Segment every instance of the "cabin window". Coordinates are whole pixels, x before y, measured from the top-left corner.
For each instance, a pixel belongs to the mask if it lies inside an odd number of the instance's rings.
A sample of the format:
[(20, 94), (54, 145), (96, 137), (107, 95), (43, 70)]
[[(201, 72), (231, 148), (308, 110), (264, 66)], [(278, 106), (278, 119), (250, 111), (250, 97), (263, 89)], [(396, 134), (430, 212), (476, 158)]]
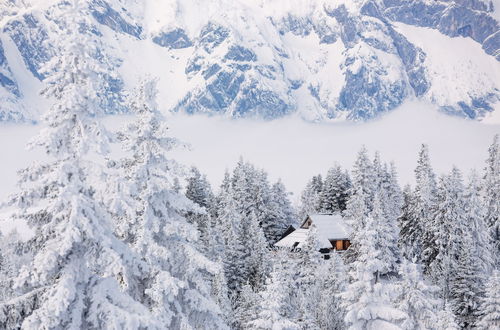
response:
[(338, 240), (337, 242), (336, 240), (336, 246), (335, 244), (336, 250), (344, 250), (343, 246), (343, 242), (342, 240)]

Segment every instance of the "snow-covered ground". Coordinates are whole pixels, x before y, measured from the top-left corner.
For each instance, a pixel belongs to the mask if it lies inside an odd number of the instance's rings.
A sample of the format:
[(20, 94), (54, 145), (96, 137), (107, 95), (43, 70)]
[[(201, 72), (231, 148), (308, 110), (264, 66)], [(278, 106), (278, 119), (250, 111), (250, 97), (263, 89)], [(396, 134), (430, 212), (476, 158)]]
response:
[[(172, 134), (191, 145), (191, 151), (180, 150), (171, 155), (186, 165), (195, 165), (206, 174), (214, 186), (219, 186), (225, 169), (231, 169), (241, 156), (268, 171), (271, 179), (282, 178), (288, 189), (293, 192), (295, 201), (308, 180), (317, 173), (325, 174), (328, 168), (337, 162), (344, 167), (350, 168), (360, 147), (364, 144), (371, 152), (380, 151), (383, 159), (396, 162), (402, 184), (412, 183), (418, 150), (422, 142), (429, 144), (433, 165), (438, 173), (448, 172), (454, 164), (467, 173), (471, 168), (482, 169), (493, 135), (500, 132), (500, 124), (488, 124), (451, 117), (437, 112), (431, 105), (419, 102), (410, 102), (380, 119), (366, 123), (346, 123), (314, 124), (305, 122), (296, 116), (268, 122), (255, 120), (232, 120), (216, 117), (176, 115), (169, 117)], [(0, 198), (5, 199), (16, 187), (16, 170), (43, 156), (40, 150), (25, 150), (25, 143), (39, 130), (38, 126), (5, 124), (0, 127), (0, 153), (2, 157), (0, 176)], [(119, 127), (130, 117), (124, 116), (115, 116), (107, 119), (111, 128)]]

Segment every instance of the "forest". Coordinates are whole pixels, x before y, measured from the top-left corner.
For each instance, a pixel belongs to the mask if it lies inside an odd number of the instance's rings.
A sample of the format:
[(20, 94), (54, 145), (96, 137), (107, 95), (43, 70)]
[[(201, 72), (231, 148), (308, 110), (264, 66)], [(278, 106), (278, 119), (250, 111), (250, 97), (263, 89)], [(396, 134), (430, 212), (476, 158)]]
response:
[[(156, 105), (156, 80), (148, 77), (125, 97), (124, 103), (135, 119), (117, 132), (111, 132), (102, 124), (110, 78), (115, 73), (103, 64), (105, 57), (96, 41), (81, 35), (76, 39), (72, 33), (88, 23), (84, 18), (70, 13), (61, 18), (69, 27), (59, 40), (66, 50), (44, 68), (52, 75), (41, 92), (52, 104), (43, 117), (43, 127), (29, 147), (44, 149), (48, 159), (31, 164), (19, 171), (19, 190), (2, 204), (14, 220), (29, 224), (35, 235), (25, 241), (14, 231), (0, 239), (0, 329), (406, 329), (500, 329), (500, 148), (498, 135), (491, 143), (483, 169), (464, 174), (457, 167), (440, 177), (434, 172), (427, 145), (422, 145), (415, 168), (415, 185), (400, 187), (395, 164), (384, 162), (379, 154), (371, 155), (362, 147), (351, 170), (335, 166), (312, 178), (300, 197), (300, 205), (294, 206), (283, 182), (270, 182), (267, 172), (242, 159), (225, 176), (221, 185), (214, 188), (197, 168), (188, 169), (170, 156), (172, 150), (186, 146), (169, 133), (168, 122)], [(301, 249), (278, 249), (273, 246), (291, 224), (295, 226), (312, 213), (340, 213), (353, 230), (349, 250), (322, 258), (314, 225)], [(112, 148), (123, 150), (122, 157), (110, 152)]]

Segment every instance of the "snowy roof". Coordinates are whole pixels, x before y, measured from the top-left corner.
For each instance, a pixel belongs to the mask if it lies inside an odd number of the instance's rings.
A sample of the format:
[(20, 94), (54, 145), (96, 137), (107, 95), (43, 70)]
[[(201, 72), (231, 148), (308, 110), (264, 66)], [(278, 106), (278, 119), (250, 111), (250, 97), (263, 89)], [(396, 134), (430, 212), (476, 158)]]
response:
[(275, 246), (280, 247), (300, 247), (301, 244), (305, 241), (308, 231), (308, 229), (300, 228), (295, 230), (291, 233), (276, 243), (275, 242)]
[(316, 227), (320, 241), (323, 239), (332, 240), (336, 240), (349, 239), (350, 235), (352, 231), (350, 227), (346, 224), (340, 214), (313, 214), (308, 217)]
[(321, 246), (321, 248), (331, 247), (330, 240), (344, 240), (349, 239), (352, 229), (346, 224), (341, 216), (337, 214), (314, 214), (309, 216), (308, 216), (300, 228), (294, 231), (276, 243), (275, 246), (280, 247), (300, 247), (306, 239), (308, 231), (307, 220), (310, 218), (317, 230), (318, 239)]

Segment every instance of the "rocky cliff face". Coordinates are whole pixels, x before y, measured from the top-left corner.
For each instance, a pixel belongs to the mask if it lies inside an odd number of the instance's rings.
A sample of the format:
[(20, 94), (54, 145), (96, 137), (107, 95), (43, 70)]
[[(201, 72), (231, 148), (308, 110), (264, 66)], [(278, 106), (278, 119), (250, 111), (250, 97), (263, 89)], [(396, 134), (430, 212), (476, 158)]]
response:
[[(109, 102), (104, 105), (110, 113), (123, 111), (123, 93), (134, 84), (135, 76), (146, 73), (157, 76), (162, 80), (160, 95), (165, 99), (164, 107), (174, 111), (215, 114), (233, 117), (256, 117), (272, 119), (295, 113), (308, 120), (366, 120), (393, 109), (409, 98), (422, 98), (434, 103), (448, 113), (470, 118), (480, 118), (495, 108), (500, 101), (500, 27), (492, 14), (495, 9), (490, 2), (475, 0), (434, 1), (426, 0), (371, 0), (327, 1), (295, 0), (279, 5), (267, 0), (234, 1), (168, 0), (161, 4), (146, 0), (88, 0), (95, 25), (82, 28), (81, 33), (92, 34), (109, 57), (103, 63), (121, 74), (119, 78), (110, 78)], [(22, 65), (33, 78), (43, 83), (47, 73), (42, 70), (45, 63), (58, 52), (50, 44), (58, 33), (57, 23), (51, 19), (59, 1), (54, 0), (45, 2), (9, 0), (0, 11), (0, 121), (30, 119), (23, 107), (26, 96), (18, 76), (25, 74), (13, 62), (22, 58)], [(441, 49), (452, 47), (464, 52), (442, 63)], [(425, 33), (433, 38), (418, 38)]]

